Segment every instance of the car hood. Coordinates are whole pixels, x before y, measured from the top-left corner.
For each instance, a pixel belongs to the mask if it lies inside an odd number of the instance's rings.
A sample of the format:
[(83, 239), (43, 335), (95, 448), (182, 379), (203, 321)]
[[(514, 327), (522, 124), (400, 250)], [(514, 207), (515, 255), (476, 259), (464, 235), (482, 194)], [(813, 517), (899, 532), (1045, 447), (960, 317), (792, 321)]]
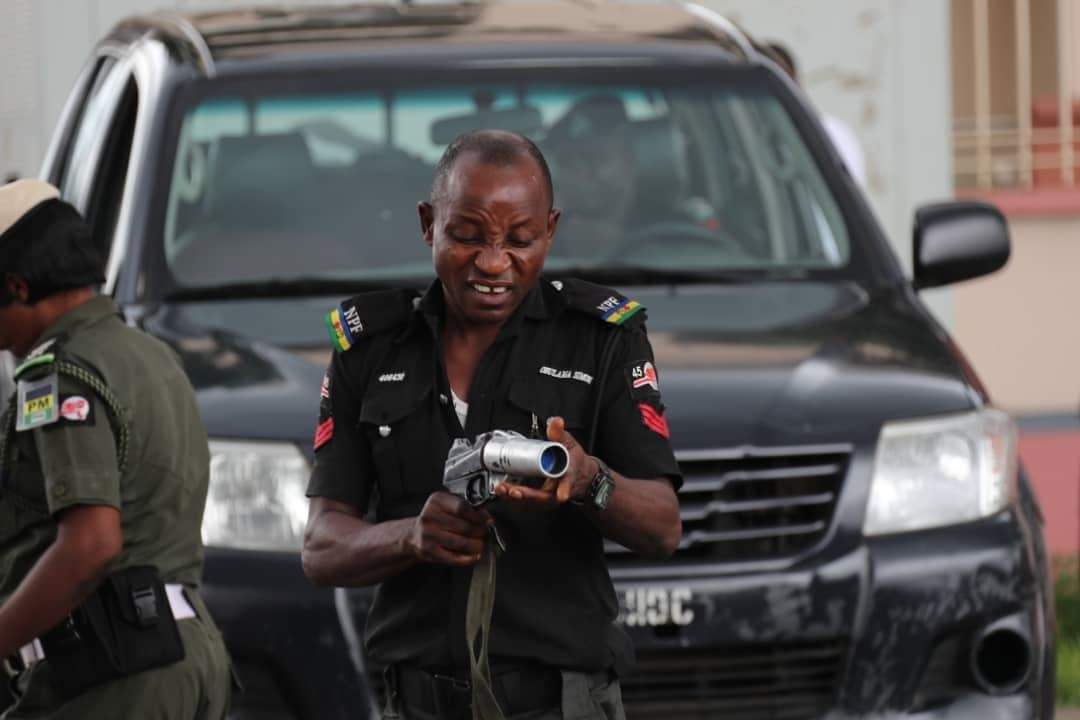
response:
[(649, 308), (649, 334), (656, 355), (660, 385), (677, 449), (700, 449), (746, 445), (768, 446), (801, 444), (874, 442), (884, 421), (968, 410), (978, 401), (944, 332), (904, 295), (890, 291), (872, 297), (855, 284), (789, 283), (704, 288), (683, 297), (652, 291), (637, 296)]
[[(292, 352), (265, 340), (249, 327), (232, 322), (232, 313), (215, 312), (216, 307), (228, 303), (186, 303), (163, 306), (141, 320), (142, 327), (167, 343), (176, 351), (195, 389), (204, 422), (211, 437), (298, 441), (311, 438), (317, 419), (320, 386), (330, 354), (330, 349), (305, 354)], [(282, 301), (261, 302), (266, 317), (282, 317), (272, 306)]]
[[(978, 402), (944, 333), (902, 294), (869, 295), (854, 284), (787, 282), (681, 288), (626, 288), (626, 292), (646, 306), (664, 403), (676, 449), (873, 442), (884, 421), (962, 411)], [(221, 320), (231, 315), (214, 310), (222, 302), (164, 305), (141, 321), (146, 329), (169, 343), (179, 354), (196, 390), (211, 436), (305, 441), (312, 433), (318, 410), (319, 388), (330, 352), (323, 348), (302, 352), (284, 349), (243, 323)], [(283, 318), (291, 301), (259, 300), (259, 318)], [(610, 381), (623, 382), (624, 373), (615, 368)]]

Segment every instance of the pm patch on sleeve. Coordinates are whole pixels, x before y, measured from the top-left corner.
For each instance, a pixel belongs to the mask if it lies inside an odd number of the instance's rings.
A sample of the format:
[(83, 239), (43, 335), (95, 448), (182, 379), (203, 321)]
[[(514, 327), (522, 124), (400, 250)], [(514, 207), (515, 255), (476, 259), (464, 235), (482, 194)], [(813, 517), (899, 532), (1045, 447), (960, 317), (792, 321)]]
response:
[(630, 388), (631, 397), (636, 400), (655, 399), (659, 397), (660, 393), (657, 373), (652, 361), (643, 360), (626, 365), (625, 372), (627, 382)]

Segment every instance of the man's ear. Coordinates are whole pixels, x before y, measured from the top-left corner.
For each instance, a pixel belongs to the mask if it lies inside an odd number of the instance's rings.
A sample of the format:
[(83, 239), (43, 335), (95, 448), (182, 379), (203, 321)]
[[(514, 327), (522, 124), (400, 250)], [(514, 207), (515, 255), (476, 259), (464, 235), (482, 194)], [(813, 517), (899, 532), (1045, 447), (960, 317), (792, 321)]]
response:
[(429, 247), (433, 245), (434, 213), (434, 209), (430, 202), (423, 201), (418, 203), (417, 209), (421, 228), (424, 241)]
[(553, 207), (549, 212), (547, 227), (547, 230), (549, 238), (549, 243), (554, 240), (558, 224), (561, 217), (561, 210)]
[(14, 298), (23, 304), (26, 304), (30, 296), (28, 284), (26, 283), (25, 279), (12, 273), (4, 273), (3, 278), (4, 287), (8, 295)]

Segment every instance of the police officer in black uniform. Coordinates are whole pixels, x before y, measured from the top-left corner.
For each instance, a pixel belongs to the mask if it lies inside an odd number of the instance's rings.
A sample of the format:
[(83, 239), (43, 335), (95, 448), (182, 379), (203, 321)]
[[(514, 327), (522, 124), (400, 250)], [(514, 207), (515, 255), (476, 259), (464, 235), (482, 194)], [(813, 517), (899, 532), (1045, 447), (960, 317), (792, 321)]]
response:
[[(617, 677), (633, 662), (630, 640), (615, 622), (618, 606), (602, 550), (605, 537), (649, 557), (670, 555), (682, 538), (676, 491), (681, 479), (672, 451), (652, 351), (645, 333), (643, 306), (613, 291), (580, 280), (550, 281), (539, 276), (559, 222), (548, 168), (536, 145), (516, 134), (483, 130), (463, 136), (450, 145), (436, 168), (431, 200), (418, 205), (423, 238), (432, 249), (437, 279), (422, 297), (406, 290), (368, 293), (351, 298), (329, 313), (327, 321), (336, 350), (324, 382), (315, 439), (316, 461), (308, 491), (311, 503), (303, 554), (305, 572), (317, 584), (340, 586), (378, 585), (364, 640), (369, 661), (387, 668), (387, 717), (422, 718), (491, 717), (470, 704), (470, 664), (465, 629), (471, 571), (483, 556), (493, 525), (507, 548), (499, 559), (489, 651), (493, 693), (506, 717), (597, 719), (624, 718)], [(496, 428), (563, 443), (571, 454), (565, 477), (538, 487), (502, 484), (497, 501), (479, 509), (442, 490), (444, 462), (453, 439), (474, 437)]]

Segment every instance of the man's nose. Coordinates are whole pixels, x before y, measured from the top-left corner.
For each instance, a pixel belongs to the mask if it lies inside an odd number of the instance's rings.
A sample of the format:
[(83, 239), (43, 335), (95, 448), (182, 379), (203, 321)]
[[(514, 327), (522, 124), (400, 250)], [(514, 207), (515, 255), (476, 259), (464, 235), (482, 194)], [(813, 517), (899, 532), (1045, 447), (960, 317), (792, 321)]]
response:
[(495, 276), (503, 274), (510, 268), (511, 262), (510, 256), (501, 243), (497, 244), (489, 244), (485, 245), (477, 257), (475, 262), (477, 269), (486, 275)]

